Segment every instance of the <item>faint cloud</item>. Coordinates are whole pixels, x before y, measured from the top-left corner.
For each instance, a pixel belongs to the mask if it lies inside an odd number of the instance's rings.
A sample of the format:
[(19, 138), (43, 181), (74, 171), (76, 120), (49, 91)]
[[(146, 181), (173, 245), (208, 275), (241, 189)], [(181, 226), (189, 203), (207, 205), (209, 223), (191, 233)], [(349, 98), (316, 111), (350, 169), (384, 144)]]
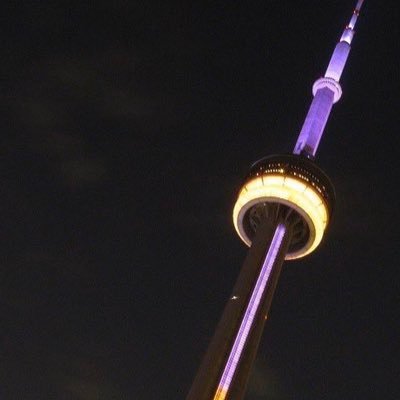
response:
[(62, 160), (73, 158), (75, 158), (80, 155), (83, 155), (83, 143), (80, 138), (64, 132), (55, 131), (51, 131), (46, 134), (42, 136), (41, 140), (32, 143), (32, 147), (43, 153), (44, 155)]
[(69, 185), (76, 187), (82, 186), (88, 184), (92, 184), (102, 182), (107, 176), (107, 170), (105, 164), (101, 160), (93, 158), (84, 158), (80, 159), (73, 159), (66, 162), (62, 164), (61, 170)]
[(248, 400), (259, 400), (263, 399), (278, 400), (286, 400), (289, 398), (282, 388), (282, 384), (274, 370), (266, 365), (265, 361), (258, 358), (255, 363), (253, 369), (250, 379), (249, 383), (248, 392)]
[(97, 360), (92, 357), (88, 357), (77, 356), (73, 354), (53, 354), (51, 375), (52, 380), (56, 382), (56, 392), (60, 394), (61, 398), (69, 398), (83, 400), (94, 400), (125, 399), (125, 396), (115, 387), (115, 383), (107, 376), (109, 371), (101, 357)]
[[(171, 96), (162, 92), (162, 89), (152, 84), (152, 76), (145, 68), (137, 54), (131, 49), (116, 46), (112, 46), (90, 54), (61, 56), (54, 54), (46, 58), (34, 60), (19, 73), (20, 78), (10, 90), (10, 95), (4, 97), (6, 101), (5, 107), (9, 107), (14, 123), (3, 143), (3, 147), (14, 151), (17, 146), (40, 155), (46, 164), (49, 160), (53, 165), (53, 170), (62, 175), (68, 185), (72, 187), (82, 187), (88, 184), (99, 184), (107, 178), (109, 169), (106, 158), (101, 155), (108, 142), (107, 131), (114, 136), (116, 140), (124, 140), (120, 133), (134, 130), (135, 138), (148, 139), (151, 134), (158, 131), (161, 125), (170, 123), (175, 113), (171, 111), (175, 103)], [(99, 130), (99, 142), (96, 142), (96, 130)], [(130, 141), (135, 145), (137, 139)]]

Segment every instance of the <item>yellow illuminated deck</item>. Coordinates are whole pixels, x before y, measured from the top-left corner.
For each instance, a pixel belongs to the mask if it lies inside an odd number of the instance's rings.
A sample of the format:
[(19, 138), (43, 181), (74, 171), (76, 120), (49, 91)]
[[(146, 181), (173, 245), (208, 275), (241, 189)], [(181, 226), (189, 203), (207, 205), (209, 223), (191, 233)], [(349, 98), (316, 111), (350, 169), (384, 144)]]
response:
[(303, 248), (295, 252), (287, 254), (286, 259), (294, 259), (302, 257), (310, 253), (318, 246), (321, 241), (328, 222), (328, 207), (322, 196), (313, 185), (293, 176), (289, 176), (282, 174), (260, 175), (248, 181), (242, 188), (240, 192), (233, 211), (233, 220), (235, 228), (241, 239), (250, 247), (251, 241), (244, 229), (243, 224), (243, 219), (247, 211), (253, 206), (259, 203), (265, 202), (278, 203), (284, 204), (296, 210), (305, 220), (310, 230), (310, 238)]

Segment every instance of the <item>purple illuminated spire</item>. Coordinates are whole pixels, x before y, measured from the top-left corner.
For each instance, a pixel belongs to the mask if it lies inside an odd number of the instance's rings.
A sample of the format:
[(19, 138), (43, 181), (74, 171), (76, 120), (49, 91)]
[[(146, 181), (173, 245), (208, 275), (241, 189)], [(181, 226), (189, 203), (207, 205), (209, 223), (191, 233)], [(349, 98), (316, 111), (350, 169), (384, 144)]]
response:
[(303, 125), (293, 152), (295, 154), (302, 154), (310, 158), (314, 158), (326, 124), (333, 105), (341, 98), (342, 90), (339, 81), (347, 60), (350, 50), (352, 40), (354, 36), (354, 29), (363, 1), (364, 0), (358, 0), (349, 23), (344, 30), (340, 39), (335, 48), (324, 76), (315, 82), (312, 89), (314, 97)]
[(335, 198), (333, 185), (325, 173), (312, 161), (306, 158), (314, 158), (333, 104), (340, 99), (342, 92), (339, 82), (348, 57), (356, 23), (363, 0), (359, 0), (351, 18), (335, 48), (324, 76), (316, 81), (313, 86), (314, 97), (292, 154), (267, 156), (253, 164), (238, 195), (233, 212), (233, 222), (240, 237), (250, 248), (234, 288), (186, 400), (243, 400), (249, 375), (257, 350), (284, 260), (291, 260), (306, 256), (318, 246), (330, 221)]

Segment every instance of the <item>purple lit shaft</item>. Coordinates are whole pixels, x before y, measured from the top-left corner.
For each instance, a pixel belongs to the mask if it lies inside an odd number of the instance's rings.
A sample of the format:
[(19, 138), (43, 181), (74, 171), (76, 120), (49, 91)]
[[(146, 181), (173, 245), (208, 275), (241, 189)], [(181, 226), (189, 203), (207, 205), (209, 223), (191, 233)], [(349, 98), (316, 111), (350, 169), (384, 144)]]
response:
[(276, 258), (286, 231), (285, 225), (279, 224), (276, 229), (256, 283), (248, 304), (242, 321), (220, 381), (215, 398), (218, 398), (220, 393), (228, 391), (236, 369), (244, 347), (255, 317), (259, 308), (260, 303), (273, 267)]
[(319, 89), (315, 96), (308, 112), (297, 142), (294, 152), (296, 154), (300, 154), (303, 150), (308, 154), (314, 156), (321, 138), (333, 104), (333, 92), (327, 88)]
[(334, 103), (340, 99), (341, 95), (341, 89), (339, 81), (347, 61), (351, 46), (350, 46), (354, 36), (354, 29), (363, 0), (358, 0), (349, 23), (344, 30), (340, 39), (335, 48), (325, 73), (324, 77), (316, 81), (313, 88), (314, 99), (313, 100), (293, 151), (294, 154), (303, 154), (309, 157), (315, 157), (327, 121)]

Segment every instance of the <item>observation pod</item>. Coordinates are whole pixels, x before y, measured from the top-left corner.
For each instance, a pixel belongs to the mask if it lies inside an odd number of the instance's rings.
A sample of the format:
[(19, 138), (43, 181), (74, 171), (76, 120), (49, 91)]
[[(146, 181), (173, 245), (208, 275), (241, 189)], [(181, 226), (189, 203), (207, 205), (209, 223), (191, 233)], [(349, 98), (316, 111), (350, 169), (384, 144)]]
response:
[(331, 218), (335, 197), (334, 187), (326, 174), (312, 161), (302, 156), (296, 155), (272, 155), (264, 158), (254, 163), (239, 193), (233, 212), (233, 220), (235, 228), (240, 237), (246, 245), (251, 246), (254, 235), (261, 220), (264, 216), (275, 219), (277, 216), (292, 228), (292, 238), (285, 259), (289, 260), (300, 258), (312, 252), (320, 243)]

